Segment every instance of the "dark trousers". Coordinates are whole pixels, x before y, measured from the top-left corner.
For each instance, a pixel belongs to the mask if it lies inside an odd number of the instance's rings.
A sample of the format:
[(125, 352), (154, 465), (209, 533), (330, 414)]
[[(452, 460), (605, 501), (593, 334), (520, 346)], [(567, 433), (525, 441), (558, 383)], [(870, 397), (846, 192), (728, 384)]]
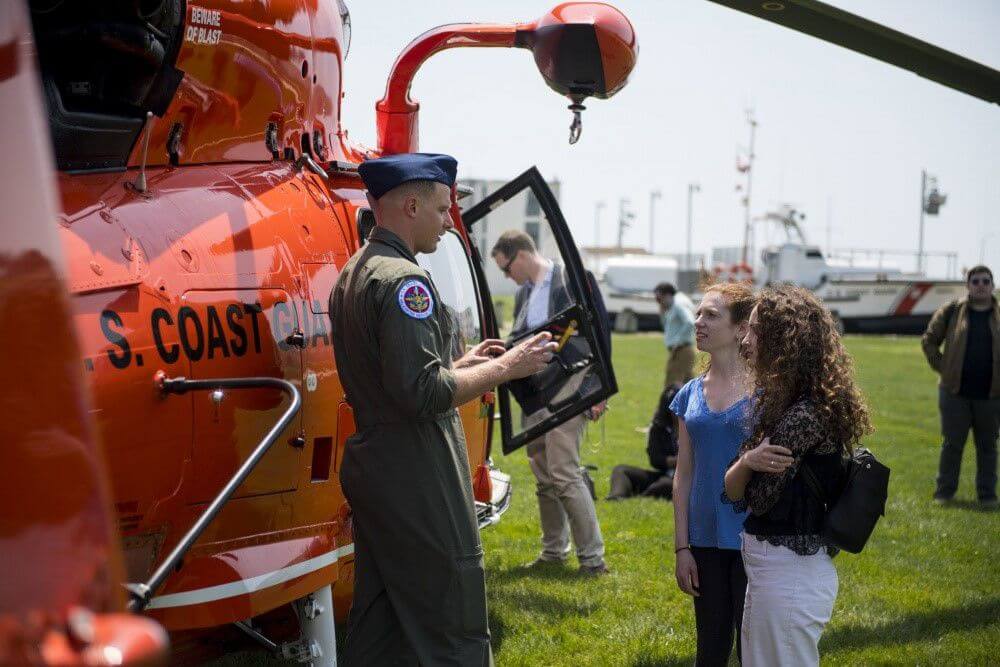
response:
[(710, 667), (726, 665), (732, 650), (735, 634), (737, 655), (741, 659), (739, 636), (742, 621), (747, 580), (740, 550), (735, 550), (692, 546), (691, 550), (697, 566), (700, 595), (694, 598), (697, 638), (697, 652), (696, 665)]
[[(418, 549), (407, 559), (397, 560), (412, 567), (412, 577), (399, 577), (398, 569), (388, 574), (396, 579), (386, 580), (361, 524), (356, 518), (354, 529), (355, 546), (354, 597), (349, 616), (341, 663), (347, 667), (416, 667), (424, 665), (464, 667), (490, 667), (494, 665), (487, 622), (484, 576), (481, 553), (474, 559), (459, 559), (457, 574), (450, 583), (432, 595), (410, 583), (430, 578), (441, 570), (426, 558), (426, 553)], [(440, 560), (448, 560), (448, 554), (440, 554)], [(439, 607), (428, 613), (428, 606)]]
[(654, 497), (668, 499), (672, 499), (672, 491), (673, 469), (666, 473), (659, 470), (650, 470), (622, 464), (615, 467), (612, 471), (610, 481), (610, 488), (607, 500), (614, 500), (637, 496)]
[(997, 442), (1000, 429), (1000, 399), (970, 399), (952, 394), (943, 388), (939, 388), (939, 403), (943, 440), (940, 457), (935, 496), (941, 498), (952, 498), (958, 487), (963, 450), (971, 428), (975, 444), (977, 469), (976, 478), (977, 495), (980, 500), (996, 499), (997, 469)]

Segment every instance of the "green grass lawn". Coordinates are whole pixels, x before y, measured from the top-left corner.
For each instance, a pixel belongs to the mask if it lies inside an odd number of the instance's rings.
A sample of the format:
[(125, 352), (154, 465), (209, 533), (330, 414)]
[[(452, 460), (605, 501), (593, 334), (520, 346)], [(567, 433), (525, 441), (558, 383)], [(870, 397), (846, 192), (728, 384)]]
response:
[[(866, 443), (892, 470), (888, 511), (862, 555), (842, 554), (835, 559), (841, 586), (832, 620), (820, 644), (824, 665), (890, 664), (959, 665), (1000, 664), (1000, 512), (980, 512), (974, 501), (974, 448), (970, 442), (956, 505), (942, 508), (931, 503), (939, 443), (935, 377), (926, 366), (916, 338), (847, 337), (862, 386), (868, 398), (877, 430)], [(499, 665), (692, 665), (695, 642), (692, 603), (676, 586), (673, 576), (673, 520), (671, 504), (656, 500), (597, 501), (612, 576), (597, 580), (579, 579), (572, 568), (542, 576), (529, 575), (520, 567), (537, 555), (539, 530), (532, 478), (523, 450), (494, 460), (513, 477), (516, 498), (500, 525), (484, 533), (491, 623), (496, 660)], [(621, 393), (612, 400), (603, 443), (593, 424), (582, 452), (583, 462), (600, 466), (594, 475), (599, 499), (607, 494), (610, 471), (618, 463), (645, 465), (644, 436), (636, 430), (650, 419), (662, 381), (664, 352), (659, 335), (616, 336), (613, 355)]]

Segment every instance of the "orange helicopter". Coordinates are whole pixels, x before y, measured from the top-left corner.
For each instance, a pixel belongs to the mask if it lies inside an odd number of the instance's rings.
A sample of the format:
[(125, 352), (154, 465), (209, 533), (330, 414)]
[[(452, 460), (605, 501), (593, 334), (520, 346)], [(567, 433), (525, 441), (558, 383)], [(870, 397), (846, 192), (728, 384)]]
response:
[[(419, 64), (438, 51), (459, 46), (529, 48), (547, 84), (570, 99), (576, 139), (586, 97), (609, 98), (625, 84), (638, 54), (634, 31), (620, 11), (599, 3), (564, 3), (534, 22), (514, 25), (458, 24), (431, 29), (400, 54), (377, 109), (378, 147), (374, 151), (351, 145), (340, 122), (341, 71), (350, 40), (350, 17), (342, 2), (287, 0), (265, 4), (218, 0), (125, 0), (97, 5), (40, 0), (27, 3), (57, 172), (57, 235), (65, 261), (70, 317), (79, 347), (77, 361), (94, 406), (89, 415), (102, 444), (124, 571), (112, 568), (99, 579), (127, 585), (129, 610), (146, 613), (174, 635), (174, 659), (194, 660), (181, 631), (233, 625), (282, 656), (320, 664), (335, 664), (335, 619), (349, 609), (353, 572), (351, 520), (337, 477), (345, 441), (356, 427), (333, 361), (327, 299), (342, 264), (364, 241), (371, 216), (356, 165), (370, 155), (416, 151), (418, 106), (407, 93)], [(531, 190), (547, 213), (576, 297), (573, 309), (547, 325), (586, 340), (593, 353), (573, 370), (595, 375), (600, 390), (563, 401), (547, 422), (518, 432), (505, 390), (500, 393), (504, 448), (509, 451), (616, 392), (610, 361), (599, 346), (579, 257), (554, 198), (535, 169), (504, 191)], [(455, 191), (452, 213), (457, 226), (441, 257), (426, 258), (438, 283), (466, 285), (449, 304), (468, 339), (498, 335), (497, 323)], [(461, 408), (481, 527), (495, 523), (510, 501), (509, 479), (489, 463), (496, 397), (492, 392)], [(250, 620), (273, 610), (295, 608), (299, 631), (288, 641), (272, 641)], [(34, 560), (40, 572), (61, 571), (69, 566), (42, 552)], [(21, 357), (17, 371), (43, 381), (40, 369)], [(43, 502), (34, 523), (48, 519)]]
[(158, 624), (149, 619), (125, 613), (124, 575), (105, 460), (94, 431), (89, 396), (80, 367), (80, 351), (73, 328), (71, 304), (65, 288), (66, 266), (54, 224), (58, 209), (55, 176), (31, 43), (31, 24), (25, 7), (19, 3), (0, 4), (0, 110), (7, 122), (0, 128), (0, 142), (20, 155), (18, 169), (4, 173), (4, 222), (0, 229), (0, 378), (3, 384), (0, 463), (7, 473), (0, 488), (0, 555), (6, 571), (0, 579), (0, 664), (103, 664), (158, 665), (166, 662), (167, 637)]
[[(335, 619), (347, 614), (353, 572), (351, 522), (337, 476), (345, 440), (355, 426), (333, 363), (326, 299), (344, 261), (362, 244), (372, 220), (355, 166), (368, 156), (417, 150), (419, 105), (407, 95), (418, 66), (439, 50), (461, 47), (529, 48), (547, 85), (571, 100), (571, 142), (579, 138), (584, 99), (610, 97), (625, 84), (637, 57), (636, 31), (620, 11), (600, 3), (562, 3), (536, 22), (512, 25), (458, 24), (430, 30), (405, 48), (391, 70), (384, 98), (375, 106), (379, 145), (371, 150), (351, 144), (340, 122), (341, 72), (350, 41), (350, 17), (343, 1), (123, 0), (98, 4), (36, 0), (3, 5), (0, 60), (5, 142), (31, 158), (3, 185), (8, 216), (0, 236), (4, 398), (8, 444), (2, 463), (19, 478), (8, 484), (0, 552), (7, 563), (31, 563), (33, 571), (0, 587), (0, 661), (136, 665), (164, 659), (165, 640), (148, 618), (120, 616), (126, 603), (118, 584), (127, 582), (128, 609), (144, 612), (172, 633), (175, 660), (194, 661), (198, 630), (233, 626), (279, 655), (319, 664), (336, 662)], [(481, 525), (495, 523), (509, 500), (509, 480), (489, 464), (495, 403), (500, 406), (502, 446), (507, 452), (616, 392), (614, 373), (600, 345), (579, 258), (556, 202), (537, 170), (531, 169), (464, 213), (454, 192), (455, 233), (428, 262), (437, 283), (467, 286), (449, 303), (468, 340), (499, 333), (479, 255), (486, 217), (497, 207), (531, 194), (549, 223), (550, 244), (567, 268), (575, 309), (542, 326), (585, 339), (592, 353), (582, 363), (601, 389), (563, 402), (552, 419), (521, 431), (505, 386), (461, 408)], [(713, 0), (895, 64), (992, 102), (1000, 101), (998, 72), (815, 1)], [(293, 608), (298, 622), (286, 641), (267, 634), (260, 619)], [(37, 55), (44, 112), (33, 97), (31, 54)], [(48, 118), (56, 175), (44, 148), (42, 117)]]

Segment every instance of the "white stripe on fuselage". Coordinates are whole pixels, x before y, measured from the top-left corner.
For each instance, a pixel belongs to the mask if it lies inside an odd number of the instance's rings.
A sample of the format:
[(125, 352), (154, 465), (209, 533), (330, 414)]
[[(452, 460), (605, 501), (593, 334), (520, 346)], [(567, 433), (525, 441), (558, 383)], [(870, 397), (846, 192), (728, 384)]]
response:
[(316, 557), (278, 570), (251, 578), (209, 587), (154, 597), (145, 609), (159, 609), (193, 605), (206, 603), (247, 594), (289, 581), (333, 564), (341, 558), (354, 553), (354, 545), (351, 543)]

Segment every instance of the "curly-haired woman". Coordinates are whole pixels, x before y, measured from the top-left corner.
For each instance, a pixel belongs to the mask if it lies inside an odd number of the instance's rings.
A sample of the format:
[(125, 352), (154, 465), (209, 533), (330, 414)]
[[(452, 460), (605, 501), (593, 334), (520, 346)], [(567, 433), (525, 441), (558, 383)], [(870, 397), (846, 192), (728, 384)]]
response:
[(837, 551), (821, 537), (824, 509), (799, 472), (807, 465), (830, 498), (838, 496), (844, 481), (844, 459), (871, 428), (867, 407), (855, 383), (852, 361), (842, 344), (831, 315), (811, 292), (798, 287), (782, 286), (763, 290), (751, 314), (744, 347), (754, 379), (754, 434), (740, 449), (740, 455), (725, 474), (725, 492), (739, 510), (750, 508), (744, 527), (743, 556), (748, 579), (741, 639), (744, 666), (819, 665), (818, 640), (831, 615), (838, 588), (838, 577), (831, 558)]
[(740, 352), (740, 342), (746, 334), (747, 319), (754, 304), (751, 286), (740, 283), (726, 283), (707, 288), (697, 312), (695, 327), (697, 349), (710, 354), (710, 366), (705, 374), (690, 381), (678, 392), (670, 407), (678, 419), (678, 455), (673, 487), (675, 530), (675, 574), (679, 588), (694, 598), (698, 665), (726, 665), (732, 649), (734, 634), (740, 628), (746, 584), (740, 548), (743, 517), (722, 504), (719, 492), (727, 465), (737, 453), (740, 445), (749, 435), (749, 383), (746, 364)]

